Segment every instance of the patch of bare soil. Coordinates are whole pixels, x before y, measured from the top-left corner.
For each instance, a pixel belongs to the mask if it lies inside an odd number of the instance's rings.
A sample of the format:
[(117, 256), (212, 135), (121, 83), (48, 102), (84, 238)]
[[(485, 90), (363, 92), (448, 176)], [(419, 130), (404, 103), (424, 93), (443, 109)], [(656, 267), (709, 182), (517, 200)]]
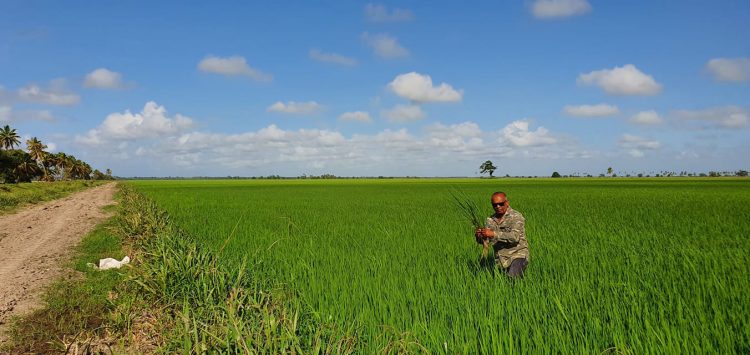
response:
[(4, 343), (8, 322), (13, 316), (26, 314), (38, 305), (40, 296), (45, 286), (61, 275), (64, 264), (69, 260), (71, 249), (99, 223), (111, 215), (103, 210), (104, 206), (112, 204), (116, 187), (116, 183), (109, 183), (72, 194), (61, 199), (30, 207), (10, 215), (0, 216), (0, 344)]

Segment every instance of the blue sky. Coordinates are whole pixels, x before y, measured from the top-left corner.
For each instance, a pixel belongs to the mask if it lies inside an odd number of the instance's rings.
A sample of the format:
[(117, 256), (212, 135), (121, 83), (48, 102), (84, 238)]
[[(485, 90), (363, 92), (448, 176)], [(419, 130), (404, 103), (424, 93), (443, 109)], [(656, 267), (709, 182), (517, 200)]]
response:
[(508, 2), (375, 2), (359, 1), (283, 2), (163, 2), (5, 1), (0, 4), (0, 124), (11, 124), (23, 137), (38, 136), (53, 150), (70, 152), (99, 168), (110, 168), (120, 176), (269, 175), (333, 174), (350, 176), (375, 175), (475, 176), (482, 161), (489, 159), (499, 165), (499, 174), (528, 175), (603, 173), (609, 165), (624, 173), (750, 169), (750, 40), (750, 1), (654, 1), (532, 0)]

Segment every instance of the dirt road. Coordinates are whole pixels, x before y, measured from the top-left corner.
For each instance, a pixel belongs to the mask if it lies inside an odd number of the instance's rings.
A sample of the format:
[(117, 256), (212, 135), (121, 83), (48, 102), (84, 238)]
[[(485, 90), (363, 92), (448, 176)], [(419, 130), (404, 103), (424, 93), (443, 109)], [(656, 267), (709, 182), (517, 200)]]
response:
[(44, 288), (60, 274), (62, 264), (69, 260), (71, 249), (97, 224), (110, 215), (102, 207), (113, 203), (115, 183), (109, 183), (72, 194), (61, 199), (30, 207), (10, 215), (0, 216), (0, 343), (3, 342), (8, 320), (13, 316), (25, 314), (38, 304), (40, 295)]

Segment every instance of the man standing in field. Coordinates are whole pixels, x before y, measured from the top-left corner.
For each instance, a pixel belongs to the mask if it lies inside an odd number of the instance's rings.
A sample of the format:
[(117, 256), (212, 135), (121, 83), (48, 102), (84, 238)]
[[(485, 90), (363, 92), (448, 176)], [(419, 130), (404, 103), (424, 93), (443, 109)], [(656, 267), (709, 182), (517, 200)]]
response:
[(491, 203), (494, 210), (495, 214), (487, 218), (485, 228), (480, 228), (476, 230), (475, 235), (477, 242), (481, 244), (486, 241), (493, 247), (496, 264), (506, 272), (508, 276), (514, 278), (523, 276), (523, 273), (528, 264), (529, 256), (528, 243), (525, 236), (525, 220), (522, 214), (510, 208), (509, 202), (504, 192), (494, 192), (491, 197)]

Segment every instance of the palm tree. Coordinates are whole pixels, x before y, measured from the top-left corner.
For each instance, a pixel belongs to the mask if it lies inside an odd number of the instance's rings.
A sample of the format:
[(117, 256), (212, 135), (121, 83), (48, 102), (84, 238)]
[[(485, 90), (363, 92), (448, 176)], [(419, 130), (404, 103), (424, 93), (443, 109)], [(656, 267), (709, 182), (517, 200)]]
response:
[(32, 178), (38, 175), (42, 171), (39, 167), (36, 162), (29, 158), (25, 160), (14, 169), (14, 174), (16, 175), (18, 182), (31, 182)]
[(26, 141), (27, 147), (28, 152), (34, 160), (41, 164), (46, 155), (45, 149), (48, 147), (42, 143), (36, 136)]
[(0, 148), (9, 149), (13, 149), (15, 146), (20, 145), (20, 138), (16, 132), (16, 129), (11, 129), (9, 125), (5, 125), (0, 131)]
[(72, 179), (79, 179), (82, 174), (82, 165), (80, 161), (73, 157), (72, 156), (70, 160), (69, 173), (69, 177)]
[(69, 178), (69, 169), (71, 165), (70, 158), (66, 154), (62, 152), (58, 152), (58, 153), (54, 155), (54, 162), (57, 172), (59, 179)]
[(42, 179), (44, 181), (54, 181), (57, 174), (57, 160), (56, 155), (51, 153), (45, 152), (45, 156), (42, 161), (44, 172), (43, 170), (44, 175)]
[(69, 168), (70, 177), (74, 179), (83, 179), (87, 180), (90, 179), (91, 167), (86, 163), (71, 156), (71, 164)]

